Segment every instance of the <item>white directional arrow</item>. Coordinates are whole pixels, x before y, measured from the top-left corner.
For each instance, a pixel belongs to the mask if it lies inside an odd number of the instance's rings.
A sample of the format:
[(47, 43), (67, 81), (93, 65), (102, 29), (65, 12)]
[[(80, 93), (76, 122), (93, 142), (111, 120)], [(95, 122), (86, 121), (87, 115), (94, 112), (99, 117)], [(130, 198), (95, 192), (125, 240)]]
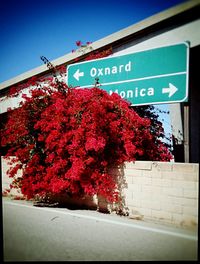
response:
[(171, 96), (175, 94), (178, 90), (178, 88), (172, 84), (170, 83), (169, 82), (169, 87), (168, 88), (164, 88), (162, 89), (162, 93), (169, 93), (168, 97), (170, 98)]
[(79, 78), (84, 76), (84, 72), (80, 72), (79, 68), (74, 74), (73, 76), (78, 82), (79, 80)]

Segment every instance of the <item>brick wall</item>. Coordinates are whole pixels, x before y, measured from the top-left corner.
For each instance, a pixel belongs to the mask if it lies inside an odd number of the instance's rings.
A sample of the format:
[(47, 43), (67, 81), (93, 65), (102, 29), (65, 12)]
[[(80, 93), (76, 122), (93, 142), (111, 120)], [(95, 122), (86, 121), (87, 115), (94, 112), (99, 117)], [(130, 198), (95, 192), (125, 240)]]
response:
[(194, 226), (198, 224), (198, 195), (199, 173), (199, 164), (185, 163), (178, 163), (137, 161), (134, 163), (125, 163), (124, 170), (124, 175), (128, 185), (124, 192), (126, 204), (129, 209), (130, 216), (142, 219), (149, 219), (182, 226)]

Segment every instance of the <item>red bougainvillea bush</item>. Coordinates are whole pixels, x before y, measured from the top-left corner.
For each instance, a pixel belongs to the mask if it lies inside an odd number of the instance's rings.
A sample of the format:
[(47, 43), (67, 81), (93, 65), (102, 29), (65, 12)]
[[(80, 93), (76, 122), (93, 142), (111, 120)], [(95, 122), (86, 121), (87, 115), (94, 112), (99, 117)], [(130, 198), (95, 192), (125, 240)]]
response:
[[(110, 95), (105, 91), (98, 88), (82, 89), (69, 88), (64, 84), (62, 84), (63, 89), (55, 89), (56, 85), (53, 81), (49, 82), (48, 86), (38, 89), (32, 89), (30, 96), (23, 95), (24, 100), (20, 107), (9, 113), (9, 117), (1, 136), (1, 142), (2, 146), (8, 146), (7, 157), (14, 156), (13, 161), (15, 165), (8, 172), (9, 176), (13, 178), (13, 186), (18, 186), (27, 199), (33, 198), (37, 195), (43, 196), (49, 194), (60, 194), (69, 193), (80, 197), (86, 194), (90, 195), (99, 194), (103, 195), (108, 201), (113, 202), (118, 200), (119, 196), (119, 188), (118, 183), (113, 175), (109, 175), (108, 171), (110, 166), (123, 164), (126, 161), (132, 161), (140, 159), (144, 156), (152, 160), (167, 160), (170, 156), (168, 151), (161, 142), (158, 144), (154, 144), (153, 137), (150, 131), (150, 123), (149, 119), (140, 117), (135, 111), (130, 108), (130, 104), (118, 95), (114, 93)], [(22, 177), (14, 179), (18, 169), (22, 169)]]
[[(97, 87), (80, 89), (70, 88), (63, 82), (56, 82), (54, 78), (47, 78), (39, 81), (33, 78), (28, 81), (27, 87), (35, 87), (29, 91), (29, 95), (23, 94), (23, 101), (18, 108), (9, 111), (7, 123), (1, 131), (1, 146), (7, 149), (6, 157), (10, 160), (11, 169), (7, 173), (13, 179), (11, 187), (20, 188), (23, 195), (28, 199), (53, 195), (63, 195), (68, 194), (80, 197), (97, 194), (105, 197), (108, 202), (119, 202), (121, 188), (117, 177), (109, 172), (110, 167), (122, 165), (126, 161), (134, 161), (138, 159), (150, 160), (169, 161), (171, 157), (169, 150), (159, 139), (160, 132), (152, 133), (150, 119), (141, 117), (136, 113), (128, 102), (115, 93), (111, 95)], [(25, 86), (11, 89), (11, 95), (17, 95)], [(94, 54), (95, 58), (109, 55), (111, 50), (98, 54)], [(22, 170), (22, 177), (16, 177), (18, 170)], [(94, 57), (90, 55), (89, 59)]]

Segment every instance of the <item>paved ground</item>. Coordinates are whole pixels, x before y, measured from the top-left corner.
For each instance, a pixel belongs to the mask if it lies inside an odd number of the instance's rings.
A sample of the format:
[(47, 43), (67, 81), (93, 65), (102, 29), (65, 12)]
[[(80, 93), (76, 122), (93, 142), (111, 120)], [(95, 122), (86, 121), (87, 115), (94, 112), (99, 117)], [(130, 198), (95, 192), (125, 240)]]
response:
[(4, 261), (71, 261), (75, 260), (82, 261), (112, 261), (159, 260), (197, 260), (197, 231), (192, 231), (141, 221), (132, 220), (125, 217), (121, 217), (113, 214), (109, 215), (87, 210), (71, 210), (64, 208), (60, 208), (34, 207), (31, 202), (21, 201), (14, 201), (7, 198), (3, 198), (3, 235)]

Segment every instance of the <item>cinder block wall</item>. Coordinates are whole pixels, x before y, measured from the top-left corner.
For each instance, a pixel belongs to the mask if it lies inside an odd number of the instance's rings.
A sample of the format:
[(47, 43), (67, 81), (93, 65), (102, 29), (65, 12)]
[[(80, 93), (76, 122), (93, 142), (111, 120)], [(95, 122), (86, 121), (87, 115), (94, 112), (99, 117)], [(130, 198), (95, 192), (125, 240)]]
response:
[[(125, 204), (129, 210), (129, 216), (132, 218), (144, 220), (150, 220), (177, 225), (178, 226), (193, 227), (197, 225), (198, 223), (199, 181), (199, 164), (185, 163), (154, 162), (150, 161), (137, 161), (135, 162), (126, 162), (120, 170), (113, 168), (110, 172), (121, 177), (123, 176), (127, 183), (127, 187), (123, 190), (125, 198)], [(6, 174), (6, 172), (9, 167), (7, 161), (2, 158), (1, 160), (2, 164), (2, 192), (9, 187), (11, 181)], [(20, 193), (16, 190), (12, 190), (11, 194), (14, 195), (20, 196)], [(21, 172), (19, 170), (19, 177)]]
[(136, 162), (125, 163), (124, 169), (124, 173), (128, 186), (125, 190), (125, 200), (129, 210), (130, 216), (139, 218), (140, 219), (146, 219), (154, 220), (177, 225), (180, 226), (185, 226), (192, 227), (198, 225), (198, 201), (199, 169), (199, 164), (185, 163), (180, 163), (136, 161)]
[[(10, 189), (10, 185), (12, 181), (12, 179), (8, 177), (8, 175), (6, 173), (7, 171), (10, 167), (8, 160), (7, 160), (2, 157), (1, 158), (1, 166), (2, 170), (1, 174), (2, 180), (1, 178), (2, 182), (2, 192), (7, 191), (5, 190)], [(20, 190), (15, 189), (11, 189), (10, 194), (10, 195), (22, 197), (22, 195), (20, 191)], [(21, 176), (21, 172), (19, 169), (17, 175), (19, 177)]]

